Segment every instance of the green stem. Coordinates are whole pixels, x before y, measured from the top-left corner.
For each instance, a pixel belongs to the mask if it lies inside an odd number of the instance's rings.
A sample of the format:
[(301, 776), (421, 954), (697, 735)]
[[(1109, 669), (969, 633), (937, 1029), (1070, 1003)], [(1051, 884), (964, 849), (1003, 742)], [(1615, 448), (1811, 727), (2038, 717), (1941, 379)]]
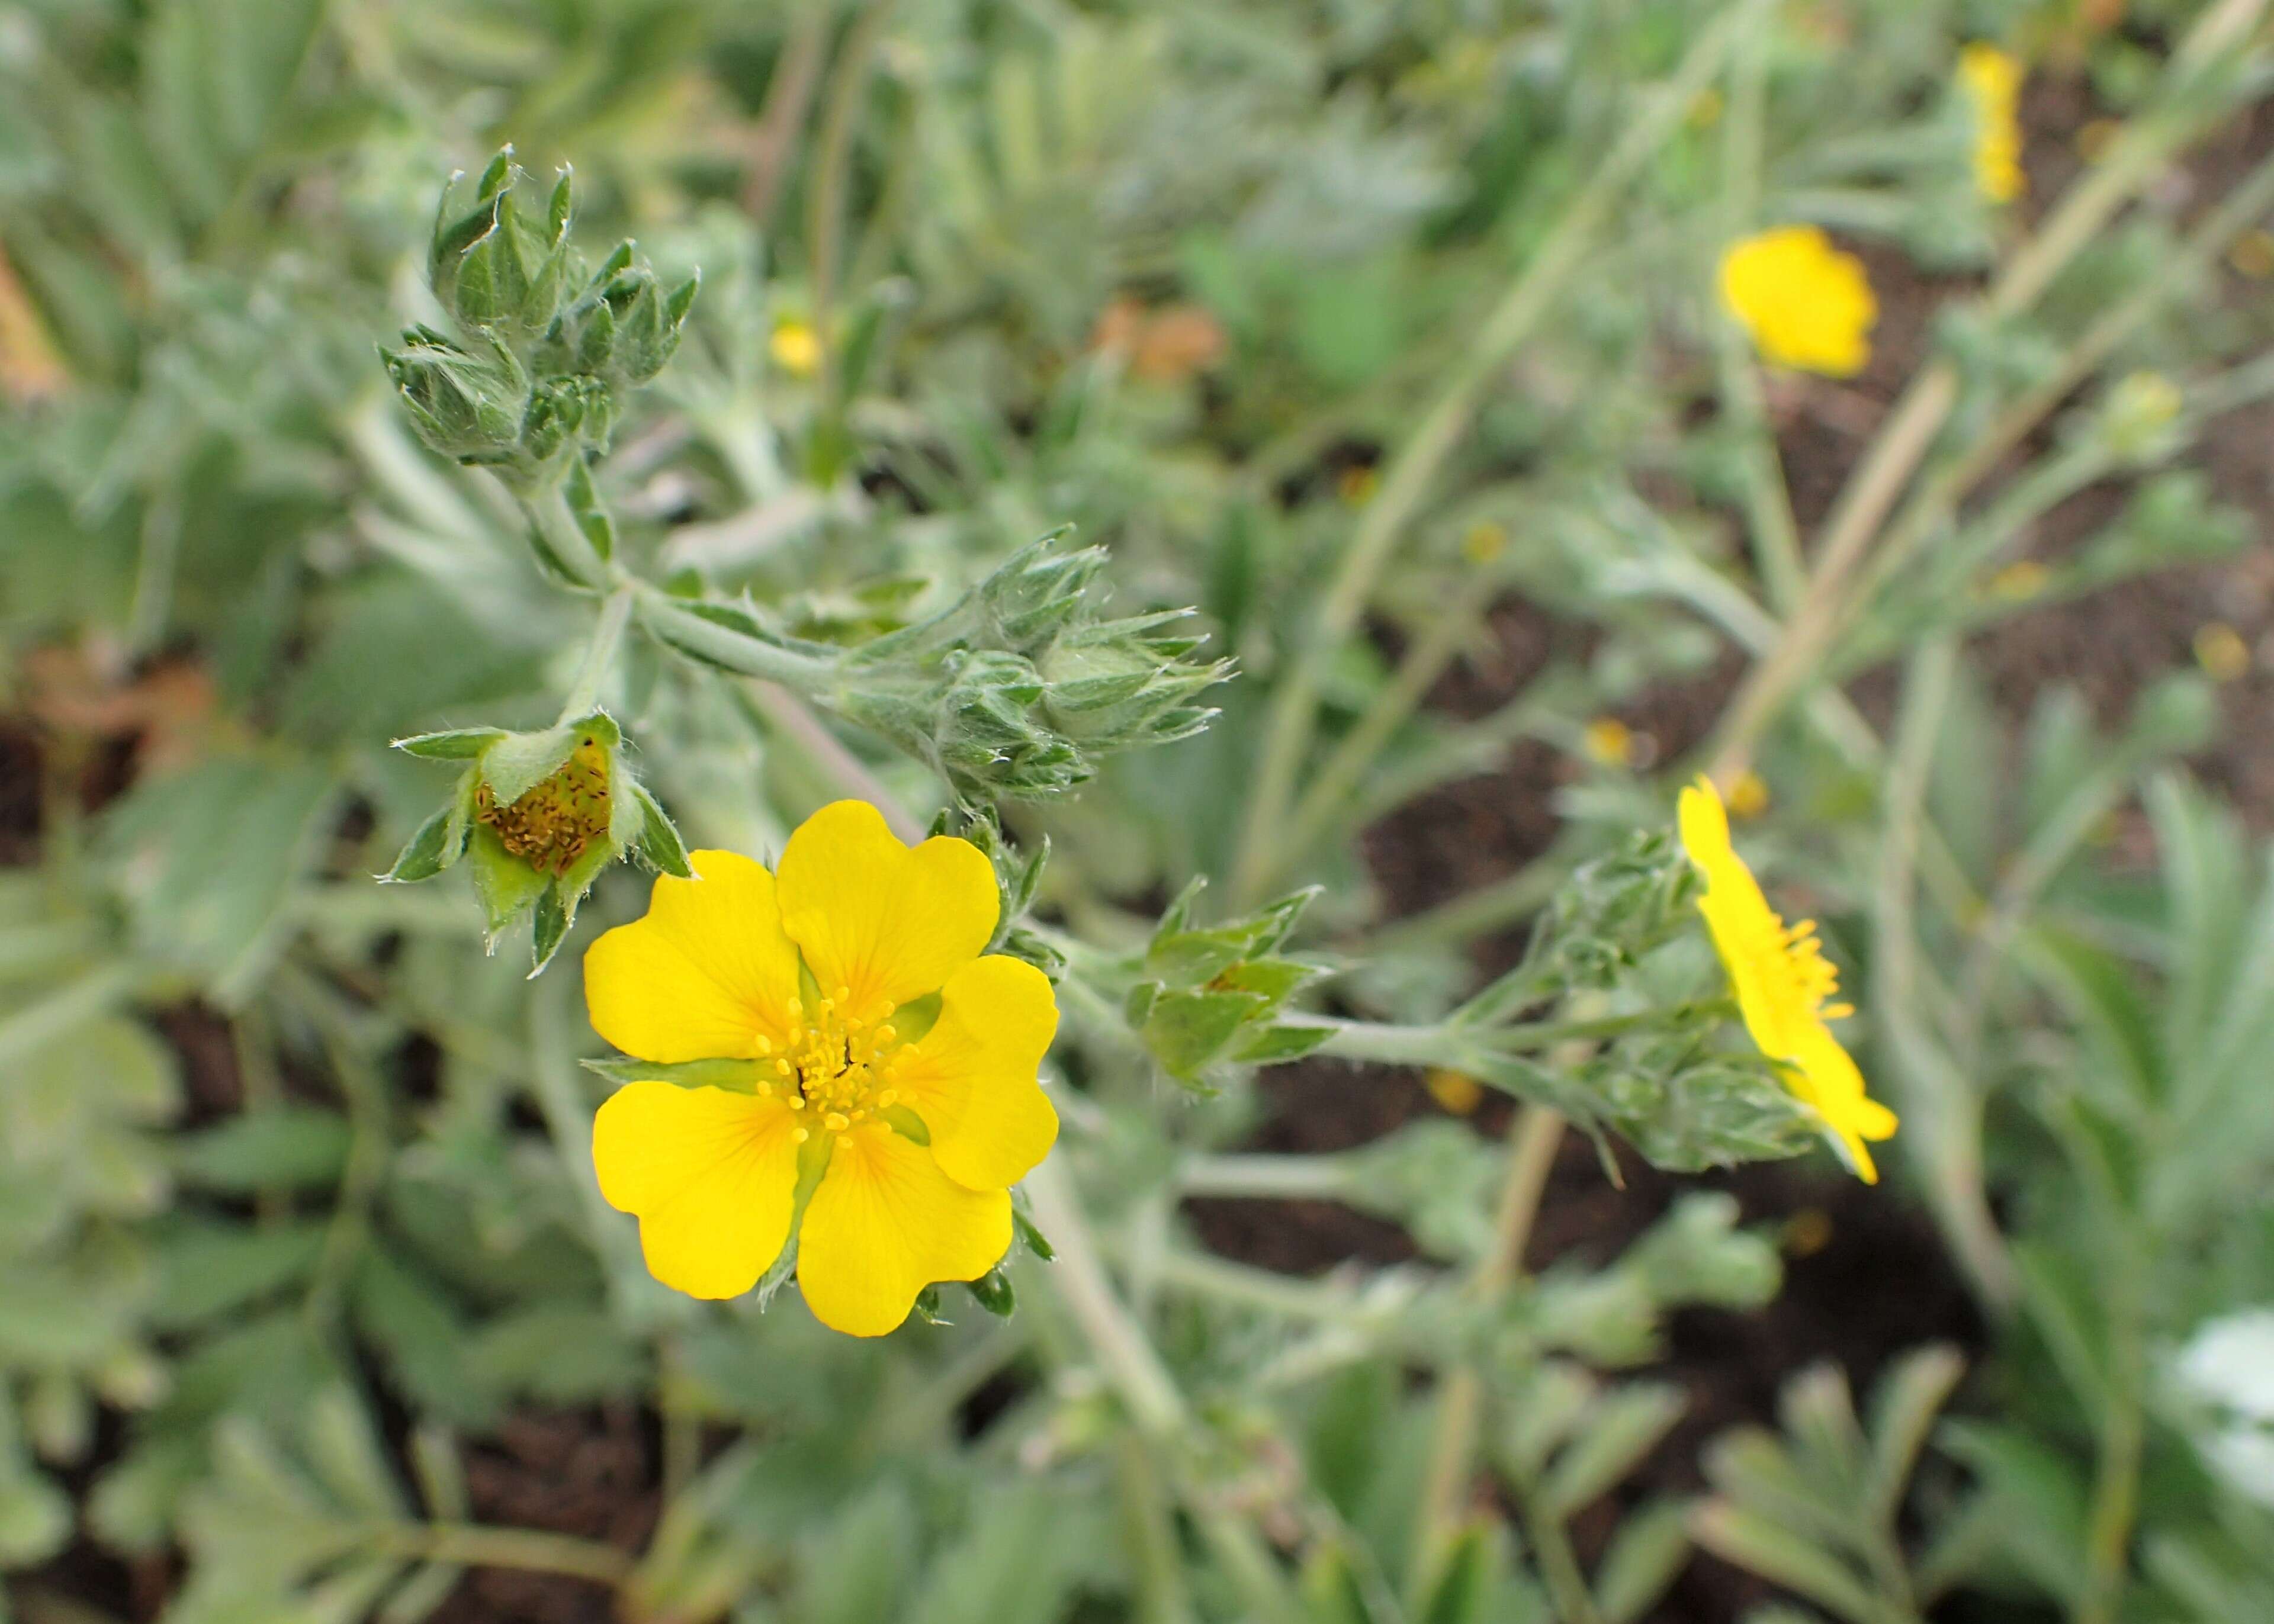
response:
[(1315, 624), (1273, 695), (1257, 779), (1249, 798), (1232, 876), (1233, 906), (1251, 906), (1261, 895), (1314, 726), (1317, 701), (1334, 654), (1360, 620), (1382, 568), (1440, 470), (1464, 440), (1487, 385), (1547, 312), (1582, 263), (1629, 183), (1682, 120), (1698, 92), (1717, 69), (1730, 39), (1759, 16), (1763, 0), (1741, 0), (1699, 35), (1674, 76), (1625, 131), (1486, 321), (1443, 393), (1393, 457), (1378, 492), (1367, 506), (1321, 604)]
[(1406, 650), (1390, 680), (1379, 691), (1361, 718), (1342, 739), (1297, 801), (1285, 837), (1269, 849), (1257, 884), (1263, 886), (1307, 853), (1337, 811), (1348, 809), (1346, 799), (1361, 781), (1397, 727), (1418, 708), (1429, 688), (1472, 632), (1490, 598), (1494, 583), (1481, 575), (1462, 603), (1434, 617)]
[(597, 708), (602, 688), (613, 669), (614, 659), (636, 600), (636, 590), (629, 581), (617, 585), (603, 601), (600, 613), (584, 652), (560, 713), (559, 721), (564, 725), (589, 715)]
[(827, 312), (835, 297), (840, 236), (842, 231), (847, 172), (858, 97), (865, 86), (870, 60), (884, 25), (892, 8), (892, 0), (870, 0), (853, 24), (839, 53), (818, 135), (818, 152), (809, 194), (807, 230), (816, 334), (825, 349), (829, 344)]
[(709, 620), (651, 585), (642, 583), (638, 589), (638, 613), (643, 625), (659, 639), (715, 665), (743, 674), (772, 680), (808, 696), (827, 694), (838, 677), (836, 664), (824, 655), (809, 652)]
[(125, 645), (128, 655), (138, 657), (154, 651), (162, 641), (170, 613), (182, 535), (183, 523), (179, 495), (169, 492), (149, 498), (140, 529), (139, 560), (125, 633)]
[(1178, 1178), (1184, 1195), (1210, 1198), (1336, 1199), (1349, 1191), (1352, 1179), (1352, 1163), (1346, 1156), (1336, 1154), (1233, 1154), (1199, 1155), (1185, 1165)]
[(596, 592), (606, 590), (621, 580), (621, 574), (599, 554), (568, 506), (561, 481), (557, 479), (535, 490), (520, 492), (523, 506), (547, 548), (562, 568), (579, 586)]
[[(1485, 1395), (1483, 1374), (1472, 1361), (1465, 1360), (1442, 1374), (1429, 1455), (1424, 1470), (1406, 1586), (1409, 1605), (1418, 1607), (1435, 1581), (1446, 1553), (1457, 1531), (1473, 1466)], [(1508, 1163), (1493, 1245), (1479, 1262), (1467, 1285), (1472, 1296), (1487, 1305), (1497, 1300), (1521, 1273), (1524, 1254), (1563, 1132), (1564, 1118), (1551, 1108), (1532, 1104), (1521, 1111), (1511, 1134)]]
[(611, 1587), (621, 1585), (634, 1572), (636, 1559), (618, 1548), (572, 1536), (546, 1531), (469, 1524), (438, 1523), (388, 1530), (372, 1543), (399, 1556), (444, 1565), (499, 1568), (577, 1577)]
[[(1798, 533), (1775, 440), (1767, 418), (1760, 377), (1743, 333), (1733, 320), (1723, 318), (1715, 326), (1717, 371), (1723, 412), (1740, 430), (1743, 497), (1756, 564), (1768, 599), (1780, 612), (1788, 613), (1798, 600), (1806, 577)], [(1732, 49), (1729, 103), (1723, 131), (1722, 238), (1728, 243), (1753, 229), (1759, 207), (1766, 55), (1769, 30), (1748, 30)]]
[(1529, 1493), (1524, 1499), (1525, 1521), (1537, 1557), (1540, 1576), (1550, 1596), (1557, 1624), (1600, 1624), (1600, 1617), (1563, 1522), (1537, 1507)]
[(1905, 1118), (1915, 1117), (1921, 1147), (1914, 1158), (1928, 1173), (1930, 1201), (1960, 1260), (1985, 1301), (2001, 1310), (2012, 1304), (2019, 1288), (2014, 1267), (1987, 1201), (1981, 1140), (1982, 1104), (1977, 1086), (1928, 1034), (1918, 1005), (1921, 951), (1912, 906), (1919, 850), (1926, 825), (1924, 803), (1933, 753), (1957, 673), (1957, 646), (1946, 636), (1923, 644), (1911, 663), (1885, 792), (1885, 825), (1873, 906), (1876, 974), (1871, 997), (1881, 1029), (1921, 1098), (1916, 1108), (1906, 1101)]

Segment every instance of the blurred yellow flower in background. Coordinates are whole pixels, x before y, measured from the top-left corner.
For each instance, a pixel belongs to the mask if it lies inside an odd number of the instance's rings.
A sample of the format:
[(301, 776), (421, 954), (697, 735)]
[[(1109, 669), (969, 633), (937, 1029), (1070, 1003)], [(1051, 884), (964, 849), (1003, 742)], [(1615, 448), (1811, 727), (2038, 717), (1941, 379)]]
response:
[(2014, 57), (1992, 44), (1978, 42), (1965, 47), (1959, 58), (1958, 80), (1976, 112), (1977, 132), (1973, 158), (1977, 186), (1986, 199), (2001, 204), (2020, 196), (2026, 181), (2021, 163), (2022, 138), (2017, 105), (2022, 70)]
[(585, 957), (585, 995), (593, 1027), (624, 1052), (659, 1068), (657, 1080), (631, 1080), (599, 1108), (592, 1148), (601, 1192), (613, 1207), (637, 1215), (647, 1266), (663, 1283), (702, 1298), (731, 1298), (752, 1289), (796, 1231), (799, 1287), (817, 1319), (844, 1333), (873, 1337), (897, 1328), (927, 1284), (977, 1279), (1005, 1255), (1013, 1232), (1008, 1190), (1054, 1143), (1058, 1121), (1035, 1076), (1058, 1024), (1053, 991), (1043, 973), (1022, 960), (984, 953), (1000, 908), (993, 867), (974, 845), (943, 836), (907, 847), (865, 801), (825, 806), (790, 836), (775, 872), (732, 852), (694, 853), (697, 879), (659, 878), (645, 917), (603, 935)]
[(1771, 802), (1771, 792), (1765, 779), (1757, 772), (1749, 769), (1738, 774), (1732, 783), (1727, 799), (1727, 808), (1730, 815), (1740, 819), (1751, 819), (1766, 812)]
[(822, 355), (819, 336), (809, 323), (794, 318), (784, 318), (776, 323), (770, 340), (769, 350), (775, 364), (794, 377), (804, 378), (813, 376), (819, 365)]
[(1473, 1114), (1482, 1102), (1483, 1086), (1472, 1076), (1454, 1069), (1437, 1067), (1429, 1069), (1424, 1079), (1425, 1086), (1438, 1104), (1451, 1115), (1465, 1116)]
[(1772, 363), (1835, 376), (1849, 376), (1861, 370), (1870, 357), (1868, 335), (1878, 316), (1877, 304), (1861, 260), (1840, 249), (1817, 226), (1776, 227), (1741, 239), (1726, 249), (1720, 267), (1720, 291), (1725, 306), (1743, 327), (1762, 356)]
[(1707, 885), (1698, 905), (1730, 981), (1747, 1031), (1763, 1054), (1781, 1065), (1792, 1094), (1818, 1112), (1858, 1177), (1876, 1183), (1877, 1169), (1864, 1141), (1886, 1139), (1896, 1130), (1897, 1119), (1886, 1108), (1868, 1098), (1861, 1071), (1825, 1023), (1852, 1013), (1851, 1006), (1831, 1002), (1837, 990), (1837, 972), (1824, 956), (1811, 921), (1788, 927), (1768, 904), (1755, 877), (1732, 847), (1725, 807), (1712, 782), (1702, 777), (1681, 793), (1678, 809), (1680, 836), (1685, 853), (1704, 876)]
[(1621, 767), (1630, 764), (1635, 757), (1637, 742), (1631, 728), (1615, 717), (1601, 717), (1590, 721), (1585, 727), (1582, 738), (1584, 752), (1593, 760), (1604, 766)]
[(2249, 644), (2233, 626), (2222, 621), (2211, 621), (2199, 628), (2192, 640), (2193, 653), (2200, 668), (2216, 682), (2233, 683), (2248, 673), (2253, 661)]

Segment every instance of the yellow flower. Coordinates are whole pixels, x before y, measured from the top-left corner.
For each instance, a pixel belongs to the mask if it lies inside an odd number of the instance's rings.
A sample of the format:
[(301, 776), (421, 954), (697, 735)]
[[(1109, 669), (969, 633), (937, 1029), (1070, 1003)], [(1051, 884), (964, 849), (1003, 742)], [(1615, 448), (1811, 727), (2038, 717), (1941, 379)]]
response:
[(1834, 246), (1824, 232), (1815, 226), (1782, 226), (1741, 239), (1725, 250), (1719, 273), (1723, 304), (1745, 328), (1761, 354), (1773, 363), (1838, 377), (1860, 372), (1870, 357), (1867, 335), (1877, 317), (1877, 304), (1861, 261)]
[(1475, 1079), (1457, 1070), (1437, 1066), (1427, 1071), (1424, 1078), (1425, 1086), (1438, 1104), (1449, 1113), (1464, 1116), (1474, 1114), (1482, 1101), (1482, 1086)]
[(814, 1315), (839, 1331), (871, 1337), (897, 1328), (927, 1284), (977, 1279), (1005, 1256), (1013, 1235), (1009, 1188), (1050, 1149), (1058, 1122), (1035, 1077), (1058, 1022), (1051, 986), (1033, 965), (983, 951), (998, 923), (998, 889), (990, 861), (972, 844), (944, 836), (906, 846), (870, 804), (844, 801), (820, 809), (789, 838), (775, 872), (732, 852), (693, 853), (697, 879), (659, 878), (645, 917), (603, 935), (585, 957), (585, 994), (593, 1027), (665, 1079), (688, 1062), (709, 1063), (680, 1081), (632, 1080), (600, 1107), (592, 1147), (601, 1192), (614, 1207), (638, 1215), (644, 1255), (659, 1281), (698, 1297), (729, 1298), (751, 1289), (796, 1231), (798, 1284)]
[(2245, 232), (2237, 237), (2227, 252), (2227, 261), (2238, 274), (2255, 280), (2263, 280), (2274, 274), (2274, 234), (2260, 229)]
[(1989, 578), (1985, 587), (1991, 596), (2014, 601), (2025, 601), (2044, 593), (2052, 575), (2045, 565), (2033, 560), (2021, 560), (2007, 565)]
[(791, 317), (779, 320), (772, 334), (769, 349), (772, 358), (784, 371), (798, 378), (810, 377), (817, 370), (821, 359), (821, 344), (814, 329), (809, 323)]
[(1601, 717), (1590, 721), (1583, 730), (1582, 744), (1585, 754), (1599, 764), (1614, 767), (1626, 766), (1633, 761), (1636, 752), (1636, 739), (1630, 728), (1617, 718)]
[(2198, 628), (2192, 641), (2193, 650), (2200, 668), (2217, 683), (2231, 683), (2248, 674), (2252, 664), (2252, 653), (2247, 642), (2233, 626), (2215, 620)]
[(1837, 989), (1836, 970), (1824, 957), (1811, 921), (1788, 927), (1771, 908), (1753, 876), (1732, 847), (1724, 805), (1711, 781), (1702, 777), (1679, 797), (1679, 827), (1683, 849), (1705, 876), (1707, 887), (1698, 905), (1729, 978), (1747, 1031), (1764, 1055), (1782, 1065), (1788, 1088), (1819, 1116), (1860, 1178), (1876, 1183), (1876, 1169), (1864, 1141), (1890, 1138), (1897, 1124), (1894, 1113), (1866, 1096), (1864, 1081), (1856, 1064), (1825, 1023), (1853, 1013), (1849, 1006), (1830, 1002)]
[(1973, 158), (1977, 186), (1988, 200), (2002, 203), (2012, 200), (2022, 192), (2025, 179), (2020, 161), (2022, 139), (2018, 114), (2018, 97), (2022, 71), (2014, 56), (1992, 45), (1978, 41), (1965, 48), (1959, 60), (1958, 80), (1974, 109), (1977, 129)]

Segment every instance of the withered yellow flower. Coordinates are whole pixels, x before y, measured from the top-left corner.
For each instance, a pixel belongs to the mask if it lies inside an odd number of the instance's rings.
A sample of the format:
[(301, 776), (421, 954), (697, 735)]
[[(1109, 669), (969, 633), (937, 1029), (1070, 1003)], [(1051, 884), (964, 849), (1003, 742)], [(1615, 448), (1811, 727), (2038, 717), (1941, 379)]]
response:
[(697, 879), (659, 879), (646, 916), (603, 935), (585, 957), (585, 993), (594, 1028), (658, 1076), (628, 1082), (599, 1109), (592, 1144), (601, 1192), (613, 1207), (638, 1215), (644, 1259), (659, 1281), (700, 1298), (729, 1298), (751, 1289), (794, 1236), (800, 1291), (818, 1320), (847, 1335), (878, 1336), (900, 1326), (927, 1284), (977, 1279), (1005, 1255), (1013, 1233), (1009, 1188), (1050, 1149), (1058, 1121), (1036, 1078), (1058, 1021), (1050, 981), (1028, 962), (983, 952), (997, 926), (999, 893), (990, 861), (971, 843), (943, 836), (907, 846), (866, 802), (839, 801), (818, 811), (789, 838), (775, 871), (733, 852), (693, 853)]
[(1976, 115), (1976, 137), (1973, 157), (1977, 187), (1988, 200), (2003, 203), (2021, 194), (2026, 182), (2020, 161), (2022, 140), (2017, 103), (2022, 71), (2016, 59), (1996, 46), (1980, 41), (1965, 47), (1959, 60), (1958, 80)]
[(1894, 1113), (1868, 1097), (1860, 1071), (1825, 1023), (1853, 1012), (1849, 1005), (1831, 1002), (1837, 990), (1837, 971), (1823, 955), (1812, 921), (1788, 927), (1768, 904), (1754, 876), (1733, 850), (1724, 803), (1710, 780), (1702, 777), (1679, 796), (1679, 831), (1684, 851), (1704, 876), (1707, 888), (1698, 905), (1729, 978), (1747, 1032), (1763, 1054), (1781, 1065), (1792, 1094), (1817, 1112), (1855, 1172), (1866, 1182), (1877, 1182), (1877, 1170), (1865, 1142), (1890, 1138), (1898, 1124)]
[(1835, 376), (1849, 376), (1861, 370), (1870, 357), (1868, 334), (1877, 320), (1877, 304), (1861, 260), (1840, 249), (1816, 226), (1794, 225), (1773, 228), (1741, 239), (1726, 249), (1720, 267), (1720, 289), (1724, 304), (1745, 329), (1761, 355), (1772, 363)]

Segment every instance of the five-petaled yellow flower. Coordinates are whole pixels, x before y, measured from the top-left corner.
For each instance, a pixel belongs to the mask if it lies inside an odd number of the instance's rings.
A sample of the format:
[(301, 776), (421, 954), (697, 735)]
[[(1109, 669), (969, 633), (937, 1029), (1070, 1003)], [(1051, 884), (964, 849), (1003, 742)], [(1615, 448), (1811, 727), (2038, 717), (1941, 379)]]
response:
[(1734, 851), (1723, 802), (1711, 781), (1702, 777), (1679, 796), (1679, 830), (1683, 849), (1705, 876), (1707, 887), (1699, 903), (1715, 948), (1728, 972), (1745, 1027), (1764, 1055), (1781, 1064), (1792, 1093), (1817, 1111), (1860, 1177), (1876, 1183), (1877, 1171), (1864, 1141), (1886, 1139), (1897, 1128), (1895, 1115), (1867, 1096), (1858, 1068), (1825, 1023), (1853, 1012), (1849, 1006), (1829, 1002), (1837, 990), (1836, 970), (1824, 957), (1811, 921), (1788, 927), (1771, 908), (1753, 875)]
[(1720, 289), (1724, 304), (1743, 327), (1764, 357), (1775, 364), (1835, 376), (1853, 375), (1869, 360), (1868, 335), (1878, 315), (1876, 300), (1861, 261), (1838, 247), (1816, 226), (1789, 225), (1766, 229), (1736, 242), (1724, 252), (1720, 268)]
[(1988, 200), (2002, 203), (2019, 196), (2026, 182), (2020, 161), (2022, 140), (2017, 105), (2022, 71), (2014, 57), (1993, 45), (1980, 41), (1966, 47), (1959, 57), (1958, 81), (1972, 107), (1977, 124), (1973, 159), (1977, 187)]
[(789, 838), (775, 872), (733, 852), (693, 853), (697, 879), (659, 878), (645, 917), (603, 935), (585, 957), (585, 993), (593, 1026), (624, 1052), (659, 1069), (712, 1062), (681, 1080), (631, 1080), (600, 1107), (592, 1143), (600, 1190), (613, 1207), (637, 1215), (647, 1266), (662, 1282), (701, 1298), (731, 1298), (752, 1289), (797, 1230), (796, 1276), (808, 1305), (822, 1322), (853, 1335), (882, 1335), (900, 1325), (925, 1285), (976, 1279), (1005, 1255), (1013, 1232), (1009, 1188), (1049, 1152), (1058, 1121), (1036, 1078), (1058, 1022), (1052, 988), (1042, 971), (1017, 959), (983, 953), (998, 923), (998, 891), (990, 861), (971, 843), (941, 836), (908, 847), (865, 802), (839, 801), (818, 811)]

